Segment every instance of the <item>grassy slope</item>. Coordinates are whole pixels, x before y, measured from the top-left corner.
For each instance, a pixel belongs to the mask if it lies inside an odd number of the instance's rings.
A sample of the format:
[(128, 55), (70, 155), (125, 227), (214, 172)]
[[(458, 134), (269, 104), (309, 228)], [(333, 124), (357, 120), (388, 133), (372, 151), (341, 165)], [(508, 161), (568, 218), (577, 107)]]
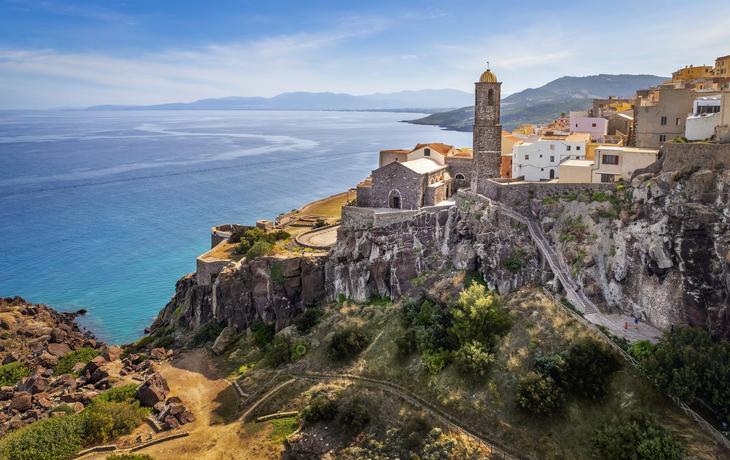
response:
[[(476, 379), (461, 375), (450, 365), (438, 375), (430, 375), (421, 368), (420, 356), (398, 357), (394, 340), (403, 333), (397, 306), (358, 305), (348, 302), (327, 306), (327, 316), (306, 340), (315, 345), (304, 359), (288, 367), (292, 372), (307, 371), (357, 373), (394, 382), (411, 389), (449, 412), (479, 427), (491, 436), (539, 458), (554, 459), (591, 459), (589, 440), (595, 430), (617, 415), (632, 411), (651, 413), (666, 426), (688, 449), (690, 454), (708, 459), (725, 454), (696, 423), (688, 419), (669, 399), (662, 395), (632, 368), (626, 366), (615, 376), (610, 395), (601, 402), (571, 402), (563, 413), (547, 418), (534, 416), (518, 410), (515, 404), (517, 381), (533, 368), (535, 353), (552, 354), (565, 350), (576, 338), (593, 334), (533, 288), (505, 296), (507, 308), (517, 314), (513, 329), (502, 342), (492, 373), (486, 378)], [(374, 341), (355, 361), (340, 365), (329, 362), (324, 347), (334, 331), (347, 326), (356, 326), (367, 332)], [(264, 413), (280, 410), (301, 410), (307, 403), (316, 384), (300, 380), (282, 397), (270, 402)], [(398, 412), (404, 410), (400, 401), (391, 408), (377, 412), (370, 428), (376, 433), (393, 424)], [(253, 369), (239, 381), (247, 393), (273, 375), (269, 368)], [(455, 279), (441, 281), (434, 290), (453, 299), (462, 282), (459, 274)], [(256, 358), (258, 352), (247, 345), (240, 345), (247, 351), (228, 363), (233, 367)], [(373, 393), (367, 397), (382, 403), (383, 396)], [(524, 328), (527, 321), (535, 325), (530, 329)]]

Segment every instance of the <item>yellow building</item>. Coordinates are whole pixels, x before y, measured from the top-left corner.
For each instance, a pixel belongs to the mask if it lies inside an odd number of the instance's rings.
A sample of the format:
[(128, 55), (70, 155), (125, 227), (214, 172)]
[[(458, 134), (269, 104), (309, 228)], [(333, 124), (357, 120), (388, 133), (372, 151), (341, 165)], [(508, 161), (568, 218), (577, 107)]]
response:
[(612, 183), (619, 179), (629, 180), (634, 171), (656, 162), (659, 151), (654, 149), (643, 149), (627, 147), (614, 146), (601, 146), (595, 150), (595, 161), (583, 160), (568, 160), (559, 165), (559, 175), (561, 183)]
[(613, 143), (606, 143), (590, 142), (586, 142), (586, 160), (594, 160), (595, 156), (595, 152), (596, 148), (604, 146), (624, 146), (623, 142)]
[(705, 65), (696, 67), (692, 66), (686, 67), (677, 71), (672, 73), (672, 82), (677, 82), (695, 79), (698, 78), (712, 78), (714, 75), (712, 66), (703, 66)]
[(512, 133), (515, 134), (531, 135), (535, 134), (535, 125), (519, 125), (518, 129), (513, 130)]
[(715, 69), (714, 74), (715, 77), (726, 78), (730, 78), (730, 55), (726, 56), (717, 58), (715, 65)]

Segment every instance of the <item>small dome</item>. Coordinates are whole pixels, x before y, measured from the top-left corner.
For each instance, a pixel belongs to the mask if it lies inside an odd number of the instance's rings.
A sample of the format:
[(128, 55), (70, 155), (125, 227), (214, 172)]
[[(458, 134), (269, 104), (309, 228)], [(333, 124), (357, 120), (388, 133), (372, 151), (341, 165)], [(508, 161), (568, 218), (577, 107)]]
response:
[(497, 82), (497, 78), (495, 74), (488, 69), (481, 75), (479, 82), (484, 82), (495, 83)]

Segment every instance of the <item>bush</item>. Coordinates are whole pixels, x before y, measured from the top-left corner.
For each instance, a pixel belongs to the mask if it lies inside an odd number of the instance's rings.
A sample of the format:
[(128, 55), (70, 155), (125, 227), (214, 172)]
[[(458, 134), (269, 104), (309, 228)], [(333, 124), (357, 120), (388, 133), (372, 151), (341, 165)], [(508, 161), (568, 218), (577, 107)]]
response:
[(314, 327), (318, 324), (324, 313), (321, 308), (313, 307), (308, 307), (305, 312), (301, 314), (294, 318), (293, 324), (296, 326), (298, 331), (303, 334), (307, 334), (311, 332)]
[(417, 350), (416, 335), (416, 330), (411, 328), (405, 331), (404, 335), (400, 337), (395, 340), (396, 346), (397, 346), (398, 354), (404, 357), (409, 356)]
[(313, 227), (315, 229), (323, 227), (327, 224), (326, 223), (323, 219), (317, 219)]
[(246, 253), (246, 261), (251, 261), (259, 257), (264, 256), (273, 250), (273, 245), (267, 242), (263, 241), (257, 241)]
[(140, 401), (126, 402), (116, 402), (100, 400), (96, 397), (84, 410), (81, 414), (87, 441), (94, 443), (98, 442), (102, 443), (122, 435), (131, 433), (134, 429), (142, 423), (150, 412), (149, 408), (140, 408)]
[(67, 415), (74, 415), (75, 411), (69, 406), (65, 403), (63, 403), (48, 411), (52, 414), (54, 412), (63, 412)]
[(669, 431), (651, 416), (644, 414), (630, 414), (621, 418), (617, 418), (597, 431), (591, 440), (592, 448), (600, 458), (608, 460), (631, 460), (635, 459), (648, 460), (681, 460), (684, 456), (684, 447), (678, 442), (674, 441)]
[(510, 255), (505, 261), (505, 266), (507, 270), (513, 273), (517, 273), (523, 266), (525, 262), (526, 251), (522, 248), (518, 246), (513, 249)]
[(0, 441), (0, 458), (8, 460), (61, 460), (73, 457), (81, 450), (84, 432), (81, 418), (77, 416), (65, 416), (40, 421), (9, 433)]
[(272, 341), (274, 337), (275, 331), (275, 324), (268, 325), (259, 317), (257, 317), (252, 324), (251, 328), (253, 335), (254, 340), (257, 345), (262, 346)]
[(464, 344), (454, 355), (454, 361), (461, 372), (476, 376), (483, 376), (487, 374), (491, 365), (494, 363), (495, 358), (494, 354), (490, 354), (488, 349), (478, 342), (474, 341), (468, 344)]
[(602, 202), (604, 202), (608, 200), (608, 198), (604, 192), (594, 192), (591, 198), (591, 201)]
[(423, 367), (428, 370), (432, 374), (438, 374), (451, 360), (451, 351), (440, 348), (438, 351), (427, 349), (423, 351), (421, 359)]
[(283, 269), (281, 265), (272, 265), (270, 269), (270, 279), (275, 282), (282, 283), (286, 280), (283, 274)]
[(296, 361), (303, 358), (307, 352), (307, 342), (302, 339), (297, 339), (291, 346), (291, 360)]
[(125, 402), (136, 398), (136, 390), (139, 385), (132, 383), (124, 386), (113, 388), (102, 394), (93, 399), (96, 401), (102, 401), (118, 403)]
[(363, 427), (369, 423), (371, 418), (367, 407), (358, 401), (356, 397), (343, 407), (338, 416), (338, 421), (348, 427), (349, 432), (359, 432)]
[(15, 386), (20, 379), (30, 376), (32, 370), (19, 361), (18, 361), (0, 366), (0, 386)]
[(167, 348), (174, 343), (174, 338), (170, 335), (166, 335), (161, 337), (155, 341), (155, 347), (160, 348), (160, 347), (165, 348)]
[(60, 358), (53, 375), (56, 376), (70, 373), (75, 364), (80, 363), (86, 364), (96, 357), (100, 356), (100, 352), (88, 347), (68, 353)]
[(561, 374), (564, 380), (569, 386), (571, 391), (590, 399), (597, 399), (607, 394), (609, 390), (611, 376), (620, 369), (621, 363), (615, 352), (606, 344), (589, 337), (585, 337), (575, 342), (569, 349), (565, 359), (567, 370)]
[(191, 347), (198, 347), (208, 342), (215, 341), (220, 334), (226, 326), (225, 322), (224, 324), (219, 324), (214, 320), (210, 322), (205, 324), (194, 336), (191, 343)]
[(265, 358), (273, 368), (290, 361), (291, 355), (290, 347), (292, 340), (291, 336), (287, 334), (280, 334), (274, 337), (273, 344), (269, 346)]
[(562, 388), (550, 377), (546, 377), (536, 372), (531, 372), (521, 379), (518, 388), (518, 394), (517, 403), (521, 408), (533, 413), (540, 414), (552, 414), (561, 408), (564, 402), (564, 394)]
[(636, 342), (635, 342), (629, 347), (628, 352), (630, 354), (639, 361), (649, 358), (654, 351), (658, 348), (648, 340), (641, 340)]
[(320, 420), (328, 420), (334, 418), (337, 412), (337, 400), (335, 396), (331, 394), (321, 394), (312, 399), (308, 407), (304, 409), (303, 414), (306, 423), (310, 424)]
[(346, 329), (335, 333), (327, 347), (327, 353), (329, 358), (335, 361), (341, 361), (352, 357), (358, 354), (367, 347), (369, 340), (367, 336), (358, 330), (352, 329)]
[(499, 297), (494, 291), (487, 291), (483, 285), (472, 285), (469, 289), (462, 291), (453, 311), (453, 318), (449, 332), (457, 338), (460, 345), (476, 341), (490, 349), (495, 344), (497, 339), (507, 333), (511, 327), (512, 322)]

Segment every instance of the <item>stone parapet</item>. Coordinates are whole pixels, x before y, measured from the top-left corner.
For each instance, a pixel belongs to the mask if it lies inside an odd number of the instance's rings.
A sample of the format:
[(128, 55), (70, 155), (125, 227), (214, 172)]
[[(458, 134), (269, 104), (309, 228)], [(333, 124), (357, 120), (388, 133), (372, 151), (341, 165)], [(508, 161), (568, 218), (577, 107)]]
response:
[(663, 168), (664, 171), (678, 171), (688, 167), (713, 168), (721, 162), (725, 168), (730, 167), (730, 144), (715, 144), (693, 143), (679, 144), (681, 143), (667, 143), (662, 146)]

